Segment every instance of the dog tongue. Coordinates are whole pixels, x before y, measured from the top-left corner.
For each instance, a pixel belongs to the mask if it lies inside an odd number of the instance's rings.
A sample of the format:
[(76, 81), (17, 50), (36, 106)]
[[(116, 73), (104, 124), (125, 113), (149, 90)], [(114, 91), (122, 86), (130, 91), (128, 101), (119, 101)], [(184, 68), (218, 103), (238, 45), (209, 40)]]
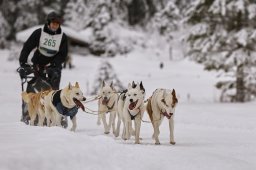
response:
[(172, 115), (170, 115), (166, 112), (161, 113), (168, 118), (169, 119), (170, 119)]
[(103, 105), (107, 105), (108, 104), (108, 100), (107, 99), (103, 99), (102, 102)]
[(85, 108), (83, 104), (78, 100), (74, 100), (76, 105), (84, 111), (85, 111)]
[(132, 102), (131, 104), (130, 102), (129, 109), (129, 110), (133, 110), (136, 106), (137, 102)]

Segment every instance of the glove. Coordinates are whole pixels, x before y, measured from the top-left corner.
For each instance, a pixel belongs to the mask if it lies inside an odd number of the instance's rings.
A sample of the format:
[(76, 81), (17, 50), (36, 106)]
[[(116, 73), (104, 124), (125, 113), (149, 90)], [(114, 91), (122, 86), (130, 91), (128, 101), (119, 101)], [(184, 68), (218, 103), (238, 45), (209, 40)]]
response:
[(31, 65), (27, 63), (21, 63), (20, 65), (22, 66), (17, 70), (19, 73), (21, 78), (26, 78), (27, 76), (28, 75), (32, 73), (33, 73), (33, 69)]
[(20, 66), (23, 68), (27, 68), (31, 67), (31, 65), (27, 63), (20, 63)]

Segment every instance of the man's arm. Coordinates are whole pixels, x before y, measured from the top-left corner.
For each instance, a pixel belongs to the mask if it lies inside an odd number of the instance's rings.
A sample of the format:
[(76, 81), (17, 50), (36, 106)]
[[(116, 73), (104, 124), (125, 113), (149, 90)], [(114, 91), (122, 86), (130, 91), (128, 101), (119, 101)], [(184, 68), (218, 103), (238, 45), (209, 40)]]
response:
[(66, 35), (67, 34), (63, 34), (62, 40), (61, 43), (59, 52), (57, 53), (54, 59), (52, 64), (53, 64), (57, 67), (61, 67), (62, 63), (64, 63), (65, 60), (67, 56), (68, 52), (68, 39)]
[(20, 54), (19, 60), (20, 64), (21, 65), (28, 62), (27, 61), (29, 55), (31, 51), (39, 45), (39, 42), (41, 34), (41, 28), (36, 30), (30, 35), (30, 36), (24, 44), (22, 50)]

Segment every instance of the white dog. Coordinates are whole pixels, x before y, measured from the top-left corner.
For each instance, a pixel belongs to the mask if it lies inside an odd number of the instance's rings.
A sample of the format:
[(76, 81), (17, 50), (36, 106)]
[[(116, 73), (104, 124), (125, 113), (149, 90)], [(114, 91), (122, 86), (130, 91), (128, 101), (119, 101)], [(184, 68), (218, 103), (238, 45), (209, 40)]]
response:
[[(118, 95), (116, 91), (113, 86), (113, 85), (112, 81), (110, 85), (109, 85), (103, 81), (100, 89), (98, 95), (99, 93), (100, 98), (98, 102), (98, 109), (99, 111), (97, 124), (100, 125), (102, 120), (104, 127), (104, 133), (107, 134), (110, 132), (111, 126), (112, 128), (113, 135), (115, 132), (115, 121), (117, 110), (117, 105)], [(106, 117), (106, 113), (110, 112), (109, 121), (107, 124)]]
[[(120, 128), (121, 122), (123, 123), (123, 127), (122, 138), (126, 140), (125, 135), (124, 118), (123, 113), (124, 104), (126, 99), (128, 89), (127, 91), (127, 89), (125, 90), (119, 95), (118, 102), (118, 118), (117, 125), (116, 129), (115, 136), (118, 137), (120, 132)], [(142, 93), (145, 95), (145, 90), (143, 86), (142, 82), (141, 82), (137, 84), (133, 83), (135, 82), (133, 81), (131, 86), (132, 88), (136, 88), (136, 86), (139, 86)], [(135, 131), (134, 131), (132, 127), (131, 128), (130, 130), (132, 135), (134, 136)]]
[(140, 134), (141, 120), (143, 116), (143, 114), (145, 110), (144, 100), (145, 96), (145, 90), (143, 86), (142, 81), (141, 83), (136, 85), (136, 87), (134, 87), (134, 85), (129, 84), (128, 86), (128, 90), (125, 94), (126, 97), (125, 97), (123, 105), (123, 109), (120, 108), (120, 117), (124, 118), (123, 119), (124, 125), (123, 137), (125, 140), (130, 139), (130, 138), (132, 134), (132, 120), (134, 120), (135, 128), (135, 144), (139, 144), (140, 142)]
[(61, 90), (54, 90), (49, 93), (48, 94), (44, 99), (45, 113), (47, 120), (47, 126), (50, 126), (50, 122), (51, 120), (51, 125), (54, 125), (61, 126), (61, 118), (64, 117), (70, 116), (73, 125), (72, 126), (71, 131), (75, 131), (77, 126), (76, 119), (76, 115), (80, 106), (84, 111), (84, 107), (83, 104), (79, 101), (85, 101), (86, 99), (83, 95), (78, 83), (76, 82), (75, 86), (72, 86), (69, 82), (69, 85), (63, 89)]
[(155, 144), (160, 144), (159, 138), (160, 130), (159, 132), (159, 127), (164, 117), (167, 117), (169, 120), (170, 140), (170, 144), (175, 144), (174, 137), (174, 115), (176, 106), (178, 102), (178, 99), (177, 99), (175, 90), (161, 89), (156, 89), (153, 93), (153, 95), (148, 99), (147, 110), (148, 113), (154, 129), (153, 138), (154, 140), (155, 138)]

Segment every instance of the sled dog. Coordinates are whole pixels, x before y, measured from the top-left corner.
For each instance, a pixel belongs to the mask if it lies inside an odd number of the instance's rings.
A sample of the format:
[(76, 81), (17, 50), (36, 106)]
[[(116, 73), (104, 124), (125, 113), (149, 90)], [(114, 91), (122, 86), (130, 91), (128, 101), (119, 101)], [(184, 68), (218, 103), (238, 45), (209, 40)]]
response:
[[(117, 103), (118, 95), (116, 91), (113, 86), (113, 84), (111, 81), (110, 85), (106, 83), (104, 82), (106, 81), (102, 81), (101, 87), (98, 94), (100, 97), (100, 99), (98, 101), (98, 111), (99, 111), (97, 123), (99, 125), (101, 124), (101, 120), (102, 120), (104, 128), (104, 133), (107, 134), (110, 132), (112, 126), (112, 131), (114, 135), (115, 131), (115, 120), (117, 112)], [(110, 112), (108, 124), (106, 120), (106, 115), (109, 111), (109, 114)]]
[(135, 128), (135, 144), (139, 144), (140, 142), (140, 134), (141, 120), (143, 116), (143, 114), (145, 110), (144, 102), (145, 94), (145, 90), (143, 86), (142, 81), (139, 85), (138, 83), (133, 89), (133, 85), (129, 84), (128, 87), (128, 89), (125, 95), (126, 97), (123, 104), (123, 108), (121, 109), (120, 107), (120, 114), (122, 114), (124, 125), (124, 130), (123, 132), (124, 140), (129, 140), (132, 134), (132, 120), (134, 120)]
[(47, 120), (47, 126), (58, 125), (56, 126), (61, 126), (61, 119), (63, 116), (66, 120), (68, 115), (69, 115), (73, 125), (72, 126), (71, 131), (75, 131), (77, 126), (76, 119), (76, 115), (78, 111), (78, 107), (84, 110), (84, 106), (83, 105), (80, 101), (85, 101), (86, 99), (83, 95), (78, 83), (77, 81), (73, 87), (70, 82), (64, 89), (58, 90), (54, 90), (50, 92), (49, 93), (44, 99), (45, 113)]
[(176, 106), (178, 102), (178, 99), (177, 99), (175, 90), (163, 89), (156, 89), (153, 93), (153, 95), (148, 99), (147, 110), (149, 116), (153, 126), (154, 130), (154, 132), (152, 138), (155, 139), (155, 144), (160, 144), (159, 138), (160, 130), (159, 132), (159, 127), (164, 117), (165, 117), (170, 120), (169, 121), (170, 139), (170, 144), (175, 144), (174, 135), (174, 115)]
[[(124, 126), (124, 120), (123, 111), (124, 105), (126, 98), (128, 89), (127, 91), (127, 89), (125, 90), (119, 95), (118, 102), (118, 118), (117, 125), (116, 129), (115, 136), (118, 137), (120, 132), (120, 127), (122, 121), (123, 125)], [(139, 86), (142, 93), (143, 94), (145, 95), (145, 90), (143, 86), (142, 82), (141, 82), (137, 84), (136, 85), (134, 81), (133, 81), (131, 85), (132, 88), (136, 88), (136, 86)], [(122, 138), (125, 139), (125, 126), (124, 128), (123, 126)], [(130, 130), (132, 135), (134, 136), (135, 131), (134, 130), (131, 126), (131, 129)]]
[(26, 104), (27, 102), (28, 107), (28, 111), (30, 118), (30, 125), (32, 125), (33, 127), (37, 115), (38, 115), (39, 121), (39, 126), (43, 126), (43, 123), (45, 118), (44, 101), (44, 97), (52, 90), (45, 90), (47, 91), (43, 91), (36, 93), (31, 93), (33, 92), (28, 93), (26, 92), (22, 92), (22, 99), (23, 99)]

